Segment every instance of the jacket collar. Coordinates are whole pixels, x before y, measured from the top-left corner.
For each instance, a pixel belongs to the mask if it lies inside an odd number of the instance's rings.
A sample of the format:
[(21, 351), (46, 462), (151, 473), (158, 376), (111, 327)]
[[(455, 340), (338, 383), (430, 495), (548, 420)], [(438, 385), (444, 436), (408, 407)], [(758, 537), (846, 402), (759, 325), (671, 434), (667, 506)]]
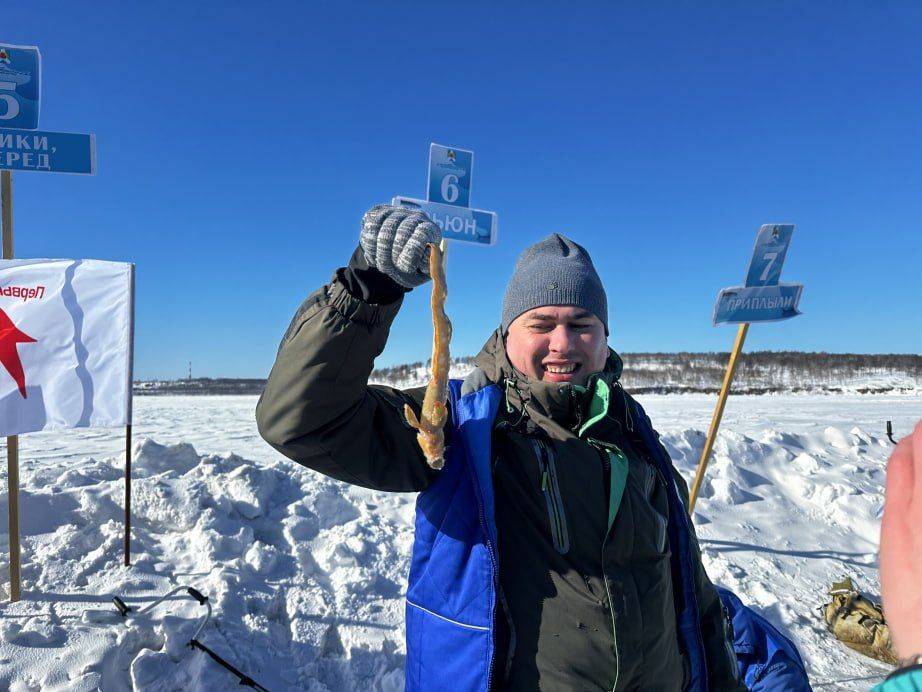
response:
[(525, 375), (514, 368), (508, 359), (501, 329), (497, 329), (489, 338), (475, 359), (475, 364), (490, 381), (500, 386), (505, 395), (500, 415), (516, 424), (530, 422), (544, 428), (548, 422), (570, 431), (578, 430), (589, 418), (594, 395), (598, 389), (596, 382), (601, 379), (607, 385), (606, 390), (621, 389), (618, 383), (623, 367), (621, 359), (611, 348), (603, 371), (591, 376), (586, 386), (539, 381)]

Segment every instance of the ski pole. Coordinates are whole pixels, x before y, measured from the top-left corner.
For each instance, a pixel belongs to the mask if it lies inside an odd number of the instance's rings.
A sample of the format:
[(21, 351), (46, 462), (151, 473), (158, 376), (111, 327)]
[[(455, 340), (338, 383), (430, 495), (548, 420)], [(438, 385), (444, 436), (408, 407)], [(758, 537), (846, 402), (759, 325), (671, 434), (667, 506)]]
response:
[(201, 617), (193, 635), (188, 643), (189, 647), (200, 650), (205, 653), (217, 663), (236, 676), (240, 685), (253, 688), (261, 692), (269, 692), (269, 690), (256, 682), (250, 677), (239, 670), (222, 658), (214, 651), (199, 641), (199, 636), (212, 615), (212, 607), (208, 598), (192, 586), (178, 586), (141, 609), (136, 611), (125, 603), (123, 599), (116, 595), (111, 598), (120, 615), (124, 618), (141, 615), (150, 611), (171, 597), (184, 591), (190, 597), (206, 608), (206, 613)]
[(894, 438), (892, 432), (893, 434), (892, 427), (892, 423), (889, 419), (886, 422), (886, 432), (887, 436), (891, 443), (892, 443), (896, 446), (897, 442)]

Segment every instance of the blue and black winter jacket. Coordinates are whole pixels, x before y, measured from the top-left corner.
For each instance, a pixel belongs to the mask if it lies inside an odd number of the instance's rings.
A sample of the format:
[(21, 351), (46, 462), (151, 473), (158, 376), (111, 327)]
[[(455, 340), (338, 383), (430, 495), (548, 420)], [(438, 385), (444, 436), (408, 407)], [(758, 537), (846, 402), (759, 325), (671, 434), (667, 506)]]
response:
[[(406, 690), (436, 690), (450, 681), (454, 690), (488, 690), (497, 665), (494, 655), (495, 614), (497, 610), (498, 561), (492, 474), (490, 460), (492, 428), (503, 394), (495, 384), (461, 396), (461, 381), (450, 382), (452, 441), (446, 464), (438, 479), (417, 497), (416, 532), (407, 593), (406, 622), (407, 653)], [(740, 673), (747, 684), (761, 691), (810, 690), (802, 662), (793, 644), (725, 589), (721, 594), (739, 632), (734, 644), (740, 661)], [(694, 595), (694, 580), (688, 536), (687, 515), (677, 491), (670, 494), (670, 508), (679, 521), (671, 522), (669, 534), (679, 588), (685, 592), (687, 607), (678, 616), (679, 636), (692, 671), (686, 690), (707, 690), (707, 672)], [(642, 435), (650, 437), (650, 448), (660, 450), (641, 407), (632, 401)], [(671, 475), (671, 462), (662, 454), (657, 460), (663, 472)]]

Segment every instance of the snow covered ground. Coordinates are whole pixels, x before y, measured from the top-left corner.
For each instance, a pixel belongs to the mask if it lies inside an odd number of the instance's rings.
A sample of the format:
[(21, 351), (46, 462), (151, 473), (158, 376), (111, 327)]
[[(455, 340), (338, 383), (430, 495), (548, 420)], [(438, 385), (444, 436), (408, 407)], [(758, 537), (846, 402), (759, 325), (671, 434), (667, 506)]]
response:
[[(186, 644), (203, 609), (188, 598), (168, 601), (148, 615), (124, 623), (114, 613), (109, 596), (120, 593), (131, 606), (143, 606), (177, 584), (193, 585), (211, 598), (215, 615), (200, 639), (271, 690), (402, 689), (403, 637), (403, 589), (412, 536), (413, 495), (376, 493), (333, 482), (282, 458), (258, 438), (253, 417), (256, 397), (166, 397), (136, 398), (133, 566), (122, 567), (123, 432), (98, 429), (21, 437), (21, 531), (23, 538), (23, 601), (0, 606), (0, 689), (23, 690), (178, 690), (222, 690), (235, 686), (235, 678)], [(885, 462), (891, 448), (884, 435), (885, 420), (893, 419), (896, 434), (906, 434), (922, 413), (922, 398), (904, 395), (731, 397), (695, 518), (712, 579), (732, 589), (798, 642), (818, 689), (868, 689), (887, 669), (843, 647), (826, 633), (817, 611), (831, 582), (849, 573), (870, 595), (879, 593), (876, 551)], [(677, 466), (690, 479), (711, 417), (714, 396), (641, 396)], [(6, 580), (7, 536), (2, 536), (0, 572)], [(6, 482), (3, 478), (0, 521), (7, 521)]]

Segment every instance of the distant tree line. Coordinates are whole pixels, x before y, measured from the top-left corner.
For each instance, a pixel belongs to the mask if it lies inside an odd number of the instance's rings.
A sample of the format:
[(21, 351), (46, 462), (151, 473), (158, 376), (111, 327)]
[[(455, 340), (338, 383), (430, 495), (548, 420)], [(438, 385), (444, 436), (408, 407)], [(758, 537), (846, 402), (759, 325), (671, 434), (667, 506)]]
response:
[[(784, 351), (756, 351), (741, 354), (732, 389), (737, 392), (857, 391), (866, 392), (922, 389), (922, 354), (861, 354)], [(719, 391), (730, 357), (729, 353), (680, 353), (623, 353), (624, 366), (623, 383), (629, 390), (642, 392), (661, 391)]]
[[(733, 391), (739, 393), (797, 392), (811, 391), (830, 392), (851, 391), (861, 393), (922, 390), (922, 354), (860, 354), (786, 351), (758, 351), (742, 354), (733, 385)], [(627, 390), (637, 393), (715, 392), (719, 390), (729, 359), (729, 353), (701, 353), (680, 352), (676, 353), (621, 353), (624, 363), (622, 382)], [(265, 385), (265, 379), (196, 378), (176, 380), (135, 382), (135, 394), (259, 394)], [(428, 378), (429, 361), (418, 361), (376, 369), (371, 373), (370, 382), (398, 387), (410, 387), (425, 384)], [(474, 358), (469, 356), (452, 359), (452, 375), (462, 377), (474, 367)]]

